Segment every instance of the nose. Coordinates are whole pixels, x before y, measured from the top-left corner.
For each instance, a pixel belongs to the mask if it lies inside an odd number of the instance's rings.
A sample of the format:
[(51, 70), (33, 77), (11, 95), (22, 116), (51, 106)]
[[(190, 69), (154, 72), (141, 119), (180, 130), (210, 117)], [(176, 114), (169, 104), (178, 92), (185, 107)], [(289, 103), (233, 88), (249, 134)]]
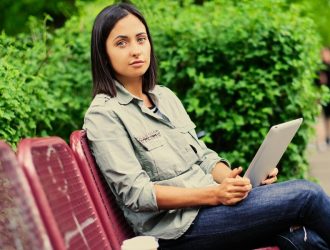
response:
[(133, 44), (132, 45), (131, 50), (131, 54), (133, 57), (137, 57), (141, 55), (141, 46), (139, 44), (135, 43)]

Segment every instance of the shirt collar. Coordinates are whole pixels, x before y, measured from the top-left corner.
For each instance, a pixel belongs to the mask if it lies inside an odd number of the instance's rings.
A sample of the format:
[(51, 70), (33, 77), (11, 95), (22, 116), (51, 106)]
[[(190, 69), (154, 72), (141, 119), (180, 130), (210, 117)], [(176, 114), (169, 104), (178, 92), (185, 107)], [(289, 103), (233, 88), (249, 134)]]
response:
[[(131, 94), (128, 90), (124, 88), (124, 86), (117, 81), (115, 81), (117, 92), (117, 97), (120, 104), (125, 105), (129, 104), (133, 99), (140, 100), (141, 102), (141, 99)], [(157, 106), (159, 98), (160, 94), (159, 91), (157, 87), (153, 88), (155, 89), (149, 91), (148, 94), (150, 94), (151, 97)]]
[(132, 101), (133, 99), (137, 99), (138, 98), (134, 96), (127, 90), (117, 81), (115, 81), (117, 92), (117, 97), (120, 104), (126, 105)]

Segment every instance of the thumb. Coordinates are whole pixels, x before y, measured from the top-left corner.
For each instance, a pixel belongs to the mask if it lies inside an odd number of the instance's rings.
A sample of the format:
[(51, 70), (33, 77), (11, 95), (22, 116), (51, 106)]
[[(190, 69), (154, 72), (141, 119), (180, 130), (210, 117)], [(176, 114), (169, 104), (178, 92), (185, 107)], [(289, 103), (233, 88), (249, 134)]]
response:
[(229, 173), (228, 177), (231, 178), (236, 178), (236, 176), (237, 176), (243, 171), (242, 167), (237, 167), (239, 168), (235, 168)]

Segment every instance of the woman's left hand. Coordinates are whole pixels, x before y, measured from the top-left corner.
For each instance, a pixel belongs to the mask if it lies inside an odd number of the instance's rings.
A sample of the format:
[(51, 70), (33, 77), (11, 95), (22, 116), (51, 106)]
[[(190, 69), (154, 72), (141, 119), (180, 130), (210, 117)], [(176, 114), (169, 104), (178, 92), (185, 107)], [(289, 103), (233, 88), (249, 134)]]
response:
[(277, 181), (277, 179), (278, 169), (276, 168), (275, 167), (267, 177), (268, 178), (261, 183), (264, 185), (266, 185), (271, 184)]

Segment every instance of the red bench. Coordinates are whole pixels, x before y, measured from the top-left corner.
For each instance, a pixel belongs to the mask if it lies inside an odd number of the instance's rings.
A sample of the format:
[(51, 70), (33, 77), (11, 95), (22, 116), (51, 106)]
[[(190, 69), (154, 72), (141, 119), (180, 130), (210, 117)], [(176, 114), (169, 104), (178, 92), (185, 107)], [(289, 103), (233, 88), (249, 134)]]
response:
[(33, 193), (52, 244), (53, 248), (61, 250), (68, 249), (101, 249), (112, 250), (91, 197), (74, 156), (70, 148), (65, 141), (57, 137), (49, 137), (45, 138), (24, 139), (19, 143), (17, 155), (19, 162), (22, 166), (27, 177)]
[(102, 222), (109, 239), (111, 245), (115, 250), (119, 250), (123, 240), (133, 237), (135, 236), (131, 228), (126, 221), (120, 209), (117, 205), (115, 198), (109, 189), (105, 180), (99, 170), (91, 153), (87, 140), (85, 131), (81, 130), (72, 132), (70, 139), (70, 145), (79, 165), (82, 174), (84, 178), (90, 193), (93, 194), (92, 197), (94, 203), (99, 213)]
[(0, 249), (51, 249), (51, 247), (49, 239), (43, 223), (40, 218), (40, 214), (31, 191), (30, 187), (21, 167), (20, 167), (14, 152), (12, 150), (5, 142), (0, 141), (0, 223)]

